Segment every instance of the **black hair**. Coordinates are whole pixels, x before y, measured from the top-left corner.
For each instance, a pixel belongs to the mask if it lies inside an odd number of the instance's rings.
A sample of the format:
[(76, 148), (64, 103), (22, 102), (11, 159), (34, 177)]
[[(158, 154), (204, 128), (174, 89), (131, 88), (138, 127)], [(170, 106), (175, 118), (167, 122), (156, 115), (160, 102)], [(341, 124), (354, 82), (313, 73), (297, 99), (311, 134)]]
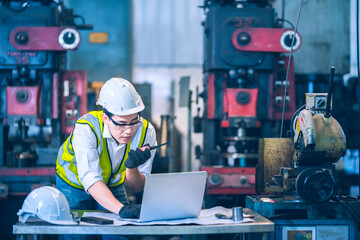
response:
[[(104, 108), (103, 107), (103, 111), (110, 119), (113, 115), (115, 114), (113, 114)], [(141, 116), (140, 112), (138, 112), (138, 115)]]
[(110, 119), (113, 115), (113, 114), (104, 108), (103, 107), (103, 111)]

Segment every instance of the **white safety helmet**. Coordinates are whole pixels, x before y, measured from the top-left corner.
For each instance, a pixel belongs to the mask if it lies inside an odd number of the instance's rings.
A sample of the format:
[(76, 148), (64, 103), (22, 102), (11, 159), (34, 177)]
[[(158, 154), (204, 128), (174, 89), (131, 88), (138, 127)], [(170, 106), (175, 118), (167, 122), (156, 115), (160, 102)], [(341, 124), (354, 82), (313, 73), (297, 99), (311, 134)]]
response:
[(30, 216), (37, 217), (42, 220), (50, 223), (64, 225), (74, 225), (78, 223), (73, 220), (70, 210), (69, 204), (64, 194), (57, 189), (53, 187), (48, 186), (44, 186), (31, 191), (24, 201), (22, 207), (17, 214), (19, 217), (19, 221), (25, 223)]
[(137, 92), (132, 84), (128, 81), (124, 79), (120, 78), (112, 78), (105, 82), (101, 89), (99, 94), (99, 98), (96, 104), (100, 105), (112, 114), (121, 116), (130, 115), (142, 111), (145, 107), (142, 100), (140, 95)]

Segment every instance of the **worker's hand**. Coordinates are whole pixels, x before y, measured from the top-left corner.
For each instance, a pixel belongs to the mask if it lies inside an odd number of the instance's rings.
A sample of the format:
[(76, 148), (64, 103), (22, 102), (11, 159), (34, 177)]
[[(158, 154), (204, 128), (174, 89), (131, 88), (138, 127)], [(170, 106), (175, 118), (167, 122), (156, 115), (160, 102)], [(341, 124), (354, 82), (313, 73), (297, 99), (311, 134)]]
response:
[(125, 167), (128, 168), (136, 168), (147, 161), (151, 156), (149, 144), (147, 144), (143, 146), (145, 147), (138, 148), (134, 151), (135, 150), (130, 150), (129, 154), (128, 152), (128, 157), (125, 163)]
[(140, 214), (141, 205), (139, 204), (133, 204), (129, 205), (125, 205), (121, 208), (119, 212), (119, 216), (122, 218), (139, 218)]

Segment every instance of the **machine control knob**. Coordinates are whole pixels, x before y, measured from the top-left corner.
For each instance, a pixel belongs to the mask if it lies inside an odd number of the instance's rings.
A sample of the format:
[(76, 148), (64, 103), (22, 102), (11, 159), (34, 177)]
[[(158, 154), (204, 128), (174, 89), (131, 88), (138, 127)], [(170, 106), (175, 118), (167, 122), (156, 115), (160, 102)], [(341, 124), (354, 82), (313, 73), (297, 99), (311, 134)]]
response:
[(70, 28), (66, 28), (61, 31), (61, 32), (58, 40), (60, 45), (65, 49), (74, 49), (79, 45), (80, 41), (80, 35), (78, 31), (74, 29)]
[(23, 103), (27, 102), (29, 98), (29, 94), (28, 91), (24, 90), (20, 90), (16, 93), (16, 97), (15, 95), (17, 101), (21, 103)]
[[(284, 39), (284, 44), (288, 47), (290, 48), (292, 43), (293, 35), (286, 35)], [(294, 45), (296, 45), (296, 43), (297, 39), (295, 37), (294, 41)]]
[[(280, 43), (284, 50), (291, 51), (291, 47), (294, 35), (294, 31), (290, 30), (283, 33), (280, 39)], [(298, 32), (297, 34), (296, 32), (293, 46), (293, 50), (297, 50), (300, 46), (301, 41)]]
[(238, 103), (242, 105), (248, 104), (250, 102), (251, 98), (250, 94), (249, 93), (244, 91), (241, 91), (237, 94), (236, 98)]
[(248, 181), (247, 177), (246, 176), (242, 176), (241, 175), (240, 180), (241, 185), (245, 185)]
[(17, 32), (15, 35), (15, 42), (21, 45), (25, 45), (28, 42), (29, 38), (27, 33), (25, 32)]
[(215, 174), (211, 174), (209, 177), (209, 182), (213, 185), (218, 186), (222, 184), (223, 180), (223, 178), (219, 175), (221, 174), (213, 173)]
[(67, 44), (73, 44), (75, 41), (75, 35), (73, 33), (70, 32), (66, 33), (63, 37), (64, 43)]
[(248, 45), (251, 41), (251, 36), (246, 32), (242, 32), (238, 34), (238, 42), (240, 45), (244, 46)]
[(325, 109), (326, 105), (326, 98), (318, 98), (320, 99), (316, 99), (316, 108), (319, 109)]

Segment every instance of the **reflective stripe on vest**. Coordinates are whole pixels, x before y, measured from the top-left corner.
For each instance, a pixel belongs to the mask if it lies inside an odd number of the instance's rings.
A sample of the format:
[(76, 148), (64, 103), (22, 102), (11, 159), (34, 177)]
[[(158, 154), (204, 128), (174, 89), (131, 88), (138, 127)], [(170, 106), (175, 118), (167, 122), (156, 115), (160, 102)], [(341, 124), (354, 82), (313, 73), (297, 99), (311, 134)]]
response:
[[(97, 151), (99, 155), (99, 162), (102, 173), (103, 182), (111, 187), (120, 185), (124, 182), (126, 169), (124, 164), (128, 156), (128, 152), (132, 149), (143, 146), (148, 126), (148, 123), (144, 118), (141, 131), (140, 141), (136, 142), (130, 141), (126, 146), (126, 150), (125, 152), (119, 168), (112, 175), (112, 164), (108, 152), (106, 139), (103, 139), (103, 122), (102, 115), (103, 111), (93, 111), (79, 118), (76, 123), (81, 124), (86, 124), (90, 126), (96, 137), (97, 141)], [(73, 134), (72, 133), (60, 148), (58, 155), (56, 166), (56, 172), (58, 176), (71, 186), (80, 189), (84, 189), (83, 185), (81, 184), (78, 176), (77, 165), (72, 145)]]

